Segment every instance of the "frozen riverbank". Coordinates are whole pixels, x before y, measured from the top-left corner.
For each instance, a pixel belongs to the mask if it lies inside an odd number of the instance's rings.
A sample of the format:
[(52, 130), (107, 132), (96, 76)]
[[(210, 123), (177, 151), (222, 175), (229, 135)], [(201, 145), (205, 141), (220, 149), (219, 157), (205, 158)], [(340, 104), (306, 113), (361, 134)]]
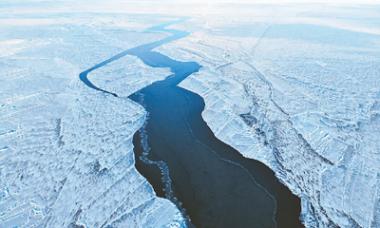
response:
[[(191, 223), (200, 227), (300, 227), (300, 201), (276, 179), (272, 171), (259, 162), (245, 158), (229, 146), (218, 140), (200, 116), (205, 106), (201, 97), (177, 86), (180, 82), (199, 70), (200, 66), (194, 62), (181, 62), (151, 50), (152, 45), (148, 44), (135, 48), (133, 52), (149, 66), (160, 68), (169, 67), (173, 75), (164, 80), (156, 82), (144, 88), (132, 95), (131, 99), (141, 104), (150, 113), (146, 124), (135, 137), (136, 153), (141, 160), (137, 167), (152, 183), (159, 194), (166, 197), (177, 204), (189, 218)], [(162, 32), (169, 32), (173, 38), (181, 36), (184, 32), (162, 27)], [(166, 40), (174, 40), (169, 36)]]
[[(51, 14), (45, 17), (38, 13), (28, 13), (27, 18), (11, 14), (12, 20), (7, 19), (8, 14), (2, 14), (0, 21), (1, 30), (0, 39), (0, 79), (2, 86), (0, 96), (0, 227), (65, 227), (73, 225), (83, 225), (87, 227), (97, 227), (110, 225), (114, 227), (179, 227), (184, 225), (184, 220), (176, 206), (166, 199), (157, 197), (152, 187), (136, 169), (132, 141), (134, 133), (143, 125), (146, 113), (143, 108), (128, 99), (117, 98), (89, 88), (79, 81), (78, 75), (81, 71), (126, 48), (160, 39), (162, 35), (149, 33), (142, 34), (134, 30), (135, 23), (119, 25), (117, 21), (140, 21), (139, 26), (147, 27), (148, 18), (140, 18), (135, 14), (131, 20), (127, 15), (89, 14), (78, 18), (78, 14)], [(103, 77), (93, 74), (94, 83), (105, 88), (119, 88), (111, 83), (117, 81), (117, 85), (127, 85), (130, 78), (134, 80), (130, 88), (123, 87), (126, 96), (158, 79), (164, 79), (169, 73), (166, 69), (159, 70), (148, 67), (136, 58), (129, 56), (123, 62), (114, 64), (101, 73)], [(120, 79), (111, 78), (112, 73), (120, 69), (125, 73)], [(4, 19), (8, 23), (1, 23)]]
[[(380, 62), (378, 24), (371, 22), (379, 18), (379, 14), (369, 8), (365, 17), (361, 7), (332, 7), (323, 16), (318, 14), (319, 7), (304, 6), (291, 8), (281, 6), (269, 9), (264, 6), (251, 9), (252, 13), (260, 13), (258, 17), (245, 17), (243, 12), (250, 12), (247, 5), (241, 12), (238, 19), (228, 22), (217, 17), (217, 12), (212, 17), (200, 16), (182, 27), (197, 30), (188, 38), (163, 47), (158, 50), (174, 58), (183, 60), (194, 59), (204, 66), (201, 71), (185, 80), (181, 85), (205, 98), (206, 108), (202, 116), (218, 138), (235, 148), (246, 157), (262, 161), (274, 170), (278, 178), (302, 199), (302, 219), (307, 227), (377, 227), (379, 220), (379, 147), (378, 141), (379, 135), (378, 107), (379, 99), (379, 79), (378, 75)], [(273, 11), (282, 16), (277, 21), (271, 17)], [(224, 8), (223, 15), (234, 11)], [(331, 19), (340, 14), (339, 20)], [(302, 17), (293, 17), (296, 13)], [(348, 19), (355, 15), (355, 20)]]

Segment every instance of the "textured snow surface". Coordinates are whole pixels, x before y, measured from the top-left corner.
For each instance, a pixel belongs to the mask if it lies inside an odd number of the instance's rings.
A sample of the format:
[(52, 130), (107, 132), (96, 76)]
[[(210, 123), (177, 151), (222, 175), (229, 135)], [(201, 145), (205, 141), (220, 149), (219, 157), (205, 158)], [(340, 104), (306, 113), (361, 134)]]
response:
[[(132, 140), (133, 135), (143, 124), (146, 113), (142, 107), (129, 100), (126, 96), (156, 80), (164, 78), (171, 73), (167, 69), (153, 70), (134, 57), (125, 57), (89, 74), (89, 78), (98, 86), (120, 94), (119, 98), (90, 89), (79, 81), (79, 73), (125, 49), (162, 38), (165, 34), (138, 33), (134, 29), (138, 23), (136, 14), (131, 20), (126, 15), (90, 14), (83, 14), (79, 17), (74, 14), (51, 14), (47, 16), (34, 12), (26, 15), (2, 14), (0, 20), (0, 208), (0, 227), (67, 227), (73, 225), (83, 225), (87, 227), (111, 226), (116, 227), (177, 227), (184, 226), (184, 220), (178, 209), (170, 201), (156, 197), (154, 190), (147, 181), (135, 170)], [(150, 26), (148, 19), (140, 20), (142, 28)], [(129, 20), (132, 25), (128, 27)]]
[[(307, 227), (380, 227), (380, 42), (379, 28), (380, 14), (379, 7), (337, 7), (331, 6), (323, 11), (317, 7), (290, 8), (286, 6), (269, 8), (258, 6), (251, 13), (241, 10), (234, 20), (225, 20), (227, 9), (218, 17), (198, 16), (183, 27), (196, 31), (189, 37), (160, 48), (161, 52), (178, 59), (198, 61), (204, 68), (187, 79), (180, 85), (199, 94), (205, 99), (206, 107), (202, 115), (217, 137), (234, 147), (246, 157), (260, 160), (274, 170), (278, 178), (302, 199), (302, 220)], [(277, 19), (270, 15), (276, 11)]]
[(166, 77), (170, 73), (165, 69), (150, 69), (133, 57), (125, 57), (90, 73), (89, 77), (96, 86), (118, 94), (119, 98), (92, 90), (79, 81), (78, 73), (126, 49), (164, 38), (165, 34), (141, 33), (147, 27), (160, 22), (160, 17), (141, 15), (136, 13), (152, 13), (193, 17), (187, 23), (176, 26), (193, 34), (189, 37), (156, 49), (175, 59), (199, 62), (203, 68), (180, 85), (199, 94), (205, 99), (206, 107), (202, 115), (218, 138), (231, 145), (248, 158), (260, 160), (274, 170), (278, 178), (302, 199), (302, 219), (307, 227), (380, 227), (380, 5), (292, 4), (269, 5), (261, 4), (219, 4), (215, 1), (181, 1), (182, 5), (167, 1), (90, 1), (29, 1), (0, 1), (0, 227), (65, 227), (73, 225), (127, 227), (177, 227), (185, 224), (177, 208), (169, 201), (156, 197), (152, 187), (134, 168), (132, 136), (145, 120), (145, 110), (125, 97), (144, 86)]

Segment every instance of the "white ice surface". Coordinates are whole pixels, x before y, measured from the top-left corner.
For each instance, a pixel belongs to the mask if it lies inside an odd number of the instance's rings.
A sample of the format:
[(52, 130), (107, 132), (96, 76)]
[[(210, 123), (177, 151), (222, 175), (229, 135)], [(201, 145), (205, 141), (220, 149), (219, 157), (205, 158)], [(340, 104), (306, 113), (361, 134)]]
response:
[[(98, 86), (111, 90), (123, 96), (119, 98), (90, 89), (79, 81), (79, 73), (125, 49), (162, 38), (165, 34), (138, 33), (134, 29), (138, 23), (142, 28), (150, 26), (145, 19), (138, 20), (138, 16), (91, 14), (78, 16), (70, 13), (44, 16), (36, 12), (25, 15), (2, 14), (0, 20), (0, 212), (0, 227), (67, 227), (71, 225), (83, 225), (87, 227), (99, 227), (109, 225), (113, 227), (178, 227), (184, 225), (184, 220), (178, 209), (170, 201), (157, 197), (153, 189), (147, 181), (136, 169), (132, 141), (133, 134), (142, 126), (146, 114), (143, 108), (125, 97), (155, 80), (166, 78), (170, 73), (167, 69), (157, 70), (148, 67), (134, 57), (126, 57), (90, 74), (89, 78)], [(128, 20), (133, 24), (128, 28)], [(118, 79), (108, 83), (113, 78)]]
[[(194, 33), (190, 37), (158, 49), (173, 58), (199, 62), (203, 67), (199, 73), (188, 78), (181, 85), (202, 95), (206, 103), (206, 108), (202, 115), (218, 138), (233, 146), (246, 157), (262, 161), (275, 171), (277, 176), (296, 194), (302, 198), (303, 221), (309, 227), (380, 227), (379, 123), (380, 101), (379, 87), (379, 40), (380, 26), (380, 6), (320, 4), (223, 4), (195, 1), (179, 4), (168, 1), (132, 1), (130, 5), (122, 1), (67, 1), (0, 1), (0, 227), (7, 227), (17, 225), (26, 227), (46, 225), (57, 227), (70, 224), (84, 224), (90, 227), (110, 224), (122, 227), (129, 225), (145, 227), (176, 226), (183, 222), (177, 209), (168, 201), (155, 197), (153, 190), (134, 168), (131, 137), (144, 119), (144, 110), (124, 97), (138, 88), (119, 78), (117, 83), (106, 78), (118, 76), (121, 72), (140, 85), (152, 83), (151, 78), (140, 80), (135, 76), (151, 72), (136, 59), (128, 57), (89, 74), (96, 84), (123, 95), (120, 99), (93, 91), (78, 82), (78, 73), (127, 48), (162, 38), (165, 34), (141, 34), (146, 25), (158, 23), (157, 17), (138, 16), (135, 12), (188, 15), (193, 18), (180, 28)], [(165, 77), (164, 71), (155, 69), (150, 75), (158, 79)], [(128, 69), (136, 69), (131, 76)], [(135, 14), (128, 18), (127, 12)]]
[[(181, 86), (197, 93), (204, 98), (206, 106), (202, 116), (218, 138), (231, 145), (246, 157), (259, 160), (274, 170), (278, 178), (302, 199), (302, 220), (307, 227), (379, 227), (380, 223), (380, 69), (379, 23), (372, 23), (380, 20), (379, 6), (330, 7), (322, 11), (318, 6), (303, 6), (298, 8), (293, 5), (268, 8), (261, 6), (253, 7), (250, 14), (249, 8), (228, 10), (228, 4), (219, 16), (215, 11), (212, 18), (208, 14), (195, 16), (192, 20), (181, 26), (195, 32), (189, 37), (157, 49), (175, 59), (198, 61), (203, 67), (199, 72), (186, 79)], [(234, 17), (226, 17), (226, 12), (242, 12)]]

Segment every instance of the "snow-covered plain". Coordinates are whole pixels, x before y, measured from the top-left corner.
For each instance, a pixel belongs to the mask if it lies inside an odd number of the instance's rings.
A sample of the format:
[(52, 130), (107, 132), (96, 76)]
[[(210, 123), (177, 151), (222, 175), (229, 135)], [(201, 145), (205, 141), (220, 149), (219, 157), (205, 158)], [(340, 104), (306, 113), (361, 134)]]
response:
[(0, 8), (2, 12), (0, 19), (0, 207), (0, 227), (66, 227), (80, 225), (87, 227), (111, 226), (116, 227), (180, 227), (185, 225), (183, 217), (177, 208), (168, 200), (156, 197), (154, 190), (144, 177), (139, 174), (134, 165), (135, 160), (133, 151), (132, 138), (134, 134), (144, 123), (146, 113), (143, 108), (125, 97), (155, 80), (163, 79), (171, 73), (167, 69), (156, 70), (148, 67), (135, 57), (128, 56), (89, 74), (95, 84), (119, 94), (117, 97), (90, 89), (79, 80), (79, 73), (125, 49), (163, 38), (165, 34), (140, 33), (142, 30), (164, 19), (133, 15), (95, 13), (77, 14), (64, 11), (45, 15), (37, 9), (26, 14)]
[(380, 6), (340, 5), (285, 5), (277, 6), (255, 5), (215, 5), (213, 13), (200, 15), (181, 27), (195, 31), (191, 36), (159, 48), (161, 52), (178, 59), (198, 61), (203, 67), (199, 72), (186, 79), (181, 86), (199, 94), (205, 99), (206, 108), (202, 115), (217, 137), (235, 148), (246, 157), (262, 161), (275, 171), (277, 177), (302, 199), (302, 220), (307, 227), (380, 227), (380, 35)]
[(143, 86), (166, 77), (170, 73), (164, 69), (151, 69), (133, 57), (125, 57), (93, 72), (88, 75), (97, 86), (118, 94), (119, 98), (90, 89), (78, 80), (79, 73), (125, 49), (163, 38), (165, 34), (141, 33), (145, 28), (158, 23), (161, 17), (141, 16), (135, 13), (176, 15), (193, 17), (185, 23), (177, 26), (193, 33), (188, 37), (156, 49), (175, 59), (199, 62), (203, 67), (200, 72), (187, 79), (180, 85), (199, 94), (205, 99), (206, 108), (202, 115), (217, 137), (235, 148), (246, 157), (259, 160), (274, 170), (278, 178), (302, 199), (302, 220), (307, 227), (380, 227), (380, 221), (380, 9), (379, 5), (301, 4), (245, 4), (192, 1), (181, 1), (180, 5), (169, 1), (92, 1), (30, 1), (0, 1), (0, 227), (65, 227), (70, 225), (136, 227), (183, 226), (184, 222), (177, 208), (167, 200), (156, 197), (152, 187), (135, 169), (132, 140), (133, 133), (144, 123), (145, 110), (125, 97)]

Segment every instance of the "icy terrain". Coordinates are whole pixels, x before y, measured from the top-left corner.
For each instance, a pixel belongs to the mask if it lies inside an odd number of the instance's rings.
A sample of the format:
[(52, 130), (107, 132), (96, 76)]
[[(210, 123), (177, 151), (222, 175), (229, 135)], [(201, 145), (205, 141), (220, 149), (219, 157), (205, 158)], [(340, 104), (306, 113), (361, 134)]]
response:
[[(199, 94), (205, 99), (206, 108), (202, 115), (217, 137), (234, 147), (246, 157), (262, 161), (274, 170), (278, 178), (282, 181), (296, 194), (302, 198), (302, 220), (307, 227), (380, 227), (380, 39), (380, 6), (311, 6), (295, 7), (291, 5), (278, 7), (256, 6), (248, 7), (243, 4), (235, 11), (221, 4), (219, 11), (195, 17), (184, 27), (195, 30), (190, 37), (159, 48), (161, 52), (178, 59), (195, 60), (203, 66), (199, 73), (187, 79), (180, 85)], [(227, 22), (224, 18), (236, 18)]]
[(79, 81), (78, 73), (125, 49), (162, 38), (166, 34), (139, 33), (142, 29), (158, 22), (157, 18), (152, 19), (136, 16), (131, 17), (115, 14), (90, 13), (81, 15), (62, 12), (45, 16), (36, 9), (26, 14), (5, 13), (6, 8), (2, 8), (0, 20), (0, 160), (0, 227), (66, 227), (74, 225), (83, 225), (87, 227), (111, 226), (116, 227), (177, 227), (185, 225), (182, 216), (177, 208), (168, 200), (156, 197), (154, 190), (147, 181), (135, 170), (132, 138), (134, 133), (142, 126), (146, 114), (143, 108), (125, 97), (143, 87), (170, 74), (168, 70), (163, 69), (159, 70), (150, 68), (134, 57), (126, 57), (103, 68), (93, 72), (89, 75), (97, 85), (119, 94), (118, 98), (89, 88)]
[[(143, 108), (129, 100), (127, 96), (154, 81), (164, 79), (169, 73), (167, 69), (151, 69), (134, 57), (128, 56), (90, 73), (91, 81), (99, 87), (120, 96), (116, 97), (89, 88), (79, 81), (78, 74), (124, 50), (164, 38), (167, 34), (142, 32), (148, 27), (166, 18), (157, 17), (157, 14), (192, 16), (187, 23), (176, 26), (193, 34), (189, 37), (155, 49), (174, 59), (197, 62), (202, 65), (201, 71), (185, 80), (180, 86), (200, 94), (207, 105), (202, 115), (217, 137), (235, 148), (246, 157), (261, 161), (274, 170), (278, 178), (302, 199), (302, 221), (308, 227), (380, 227), (380, 9), (379, 5), (299, 4), (240, 4), (194, 1), (178, 4), (168, 1), (107, 1), (90, 4), (86, 1), (33, 1), (0, 1), (0, 227), (65, 227), (73, 225), (127, 227), (177, 227), (185, 224), (180, 212), (170, 201), (156, 197), (152, 187), (135, 169), (131, 137), (143, 124), (146, 114)], [(153, 17), (136, 13), (151, 13)]]

